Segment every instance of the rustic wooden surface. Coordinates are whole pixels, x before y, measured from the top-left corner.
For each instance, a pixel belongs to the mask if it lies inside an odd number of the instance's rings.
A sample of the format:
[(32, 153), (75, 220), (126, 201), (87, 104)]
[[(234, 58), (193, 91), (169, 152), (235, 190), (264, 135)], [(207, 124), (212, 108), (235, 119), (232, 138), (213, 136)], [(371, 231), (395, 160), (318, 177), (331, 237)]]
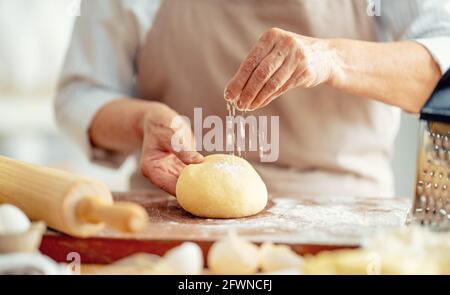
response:
[(88, 239), (78, 239), (50, 231), (45, 235), (41, 248), (42, 252), (58, 261), (66, 261), (67, 254), (71, 252), (79, 252), (84, 263), (109, 263), (126, 256), (140, 252), (162, 255), (168, 250), (185, 241), (194, 241), (200, 245), (206, 254), (212, 242), (232, 231), (254, 242), (270, 241), (277, 243), (290, 244), (299, 254), (313, 254), (323, 250), (353, 247), (358, 247), (364, 239), (378, 231), (396, 228), (404, 224), (411, 203), (409, 199), (397, 199), (338, 197), (325, 197), (315, 198), (305, 197), (293, 198), (289, 196), (277, 196), (272, 199), (264, 212), (253, 217), (229, 220), (217, 220), (197, 218), (181, 209), (173, 197), (154, 195), (144, 192), (131, 192), (124, 194), (115, 194), (116, 200), (136, 202), (144, 206), (149, 213), (150, 223), (145, 232), (131, 235), (105, 230), (96, 237)]

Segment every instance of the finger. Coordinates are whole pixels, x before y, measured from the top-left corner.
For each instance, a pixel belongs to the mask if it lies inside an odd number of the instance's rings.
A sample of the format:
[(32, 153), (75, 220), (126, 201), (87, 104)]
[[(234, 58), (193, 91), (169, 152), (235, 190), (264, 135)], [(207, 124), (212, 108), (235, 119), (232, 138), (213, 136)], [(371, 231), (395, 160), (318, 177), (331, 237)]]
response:
[(245, 86), (241, 94), (237, 103), (238, 108), (242, 110), (248, 109), (255, 98), (259, 92), (269, 80), (272, 76), (281, 66), (286, 58), (286, 54), (279, 48), (275, 48), (260, 64), (255, 70), (252, 74), (249, 80)]
[(237, 99), (250, 77), (253, 72), (260, 63), (272, 50), (274, 46), (277, 32), (274, 30), (270, 30), (262, 36), (246, 58), (243, 62), (235, 75), (229, 82), (225, 90), (224, 97), (228, 100), (233, 101)]
[(284, 86), (292, 76), (294, 72), (296, 67), (295, 62), (295, 58), (293, 55), (289, 55), (284, 61), (283, 65), (279, 68), (264, 86), (253, 101), (249, 108), (251, 110), (257, 109), (264, 104), (264, 102), (268, 99)]
[(163, 172), (159, 171), (158, 172), (158, 173), (153, 174), (148, 177), (147, 177), (150, 182), (166, 192), (171, 195), (174, 196), (176, 195), (176, 186), (178, 179), (179, 178), (175, 176), (170, 174), (164, 174)]
[[(196, 145), (194, 136), (189, 125), (183, 126), (176, 132), (182, 132), (182, 136), (172, 143), (173, 136), (177, 135), (174, 129), (163, 126), (160, 126), (156, 133), (155, 131), (156, 136), (152, 136), (144, 141), (143, 154), (151, 154), (156, 149), (162, 151), (170, 152), (176, 155), (183, 163), (188, 164), (194, 164), (199, 163), (203, 161), (203, 156), (196, 151), (195, 147)], [(171, 146), (176, 143), (176, 146)]]
[(204, 158), (200, 153), (193, 151), (182, 151), (180, 152), (174, 152), (174, 153), (183, 163), (187, 165), (192, 164), (197, 164), (203, 162)]
[(141, 174), (145, 177), (149, 179), (152, 183), (170, 194), (175, 195), (176, 187), (176, 183), (181, 172), (185, 166), (174, 154), (159, 151), (155, 151), (151, 156), (147, 156), (143, 155), (141, 162)]
[(296, 85), (299, 75), (301, 75), (298, 71), (294, 71), (294, 72), (284, 85), (278, 90), (274, 93), (259, 106), (258, 108), (263, 108), (267, 106), (277, 98), (286, 92), (296, 87), (297, 83)]
[(190, 139), (184, 141), (175, 148), (172, 145), (172, 140), (165, 140), (159, 143), (163, 150), (169, 151), (176, 155), (184, 164), (195, 164), (203, 162), (204, 157), (199, 153), (195, 149), (195, 139), (191, 132), (189, 127), (187, 132), (186, 137)]

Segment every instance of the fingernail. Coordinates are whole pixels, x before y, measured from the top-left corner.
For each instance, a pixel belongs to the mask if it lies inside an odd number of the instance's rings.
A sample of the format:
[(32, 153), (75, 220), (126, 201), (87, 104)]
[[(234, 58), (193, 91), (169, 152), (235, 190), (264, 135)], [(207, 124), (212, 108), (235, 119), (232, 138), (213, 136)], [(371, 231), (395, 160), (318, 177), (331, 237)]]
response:
[(233, 100), (231, 92), (228, 90), (227, 89), (224, 93), (224, 97), (226, 101), (227, 100), (229, 101)]
[(203, 161), (204, 157), (200, 154), (194, 154), (190, 156), (190, 160), (193, 162), (199, 162)]
[(244, 103), (242, 101), (238, 101), (237, 104), (237, 106), (239, 110), (243, 110), (244, 106)]

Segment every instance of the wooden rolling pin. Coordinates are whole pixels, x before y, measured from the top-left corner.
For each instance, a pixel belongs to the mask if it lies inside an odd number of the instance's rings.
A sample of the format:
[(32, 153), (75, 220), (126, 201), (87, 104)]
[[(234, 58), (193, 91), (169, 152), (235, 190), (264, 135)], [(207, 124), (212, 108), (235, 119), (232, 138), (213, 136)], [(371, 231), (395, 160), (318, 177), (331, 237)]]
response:
[(132, 203), (118, 202), (114, 203), (111, 193), (103, 183), (81, 177), (65, 172), (54, 169), (32, 165), (0, 156), (0, 203), (7, 203), (15, 205), (25, 212), (30, 219), (45, 221), (48, 226), (65, 233), (78, 237), (89, 237), (95, 235), (107, 225), (125, 232), (135, 232), (143, 230), (148, 222), (148, 216), (146, 212), (141, 206)]

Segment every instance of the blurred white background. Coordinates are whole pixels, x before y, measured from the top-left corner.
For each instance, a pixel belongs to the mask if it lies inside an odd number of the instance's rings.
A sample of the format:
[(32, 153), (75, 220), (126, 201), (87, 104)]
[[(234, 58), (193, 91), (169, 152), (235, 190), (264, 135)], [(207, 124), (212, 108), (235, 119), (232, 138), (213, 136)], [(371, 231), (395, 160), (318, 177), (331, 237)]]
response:
[[(0, 0), (0, 154), (27, 161), (61, 168), (104, 181), (113, 190), (127, 190), (128, 175), (135, 165), (132, 161), (127, 162), (120, 171), (111, 170), (89, 164), (76, 146), (58, 132), (54, 121), (52, 100), (58, 75), (76, 15), (79, 0)], [(396, 178), (397, 196), (411, 197), (414, 183), (418, 127), (417, 118), (403, 114), (401, 130), (396, 143), (396, 149), (393, 165)]]
[(121, 170), (117, 171), (91, 165), (80, 151), (70, 140), (59, 133), (54, 121), (52, 97), (54, 93), (59, 72), (69, 40), (74, 20), (78, 12), (79, 0), (0, 0), (0, 154), (29, 162), (51, 166), (67, 170), (104, 181), (110, 189), (118, 191), (126, 190), (128, 186), (128, 175), (135, 164), (131, 161), (127, 162)]

